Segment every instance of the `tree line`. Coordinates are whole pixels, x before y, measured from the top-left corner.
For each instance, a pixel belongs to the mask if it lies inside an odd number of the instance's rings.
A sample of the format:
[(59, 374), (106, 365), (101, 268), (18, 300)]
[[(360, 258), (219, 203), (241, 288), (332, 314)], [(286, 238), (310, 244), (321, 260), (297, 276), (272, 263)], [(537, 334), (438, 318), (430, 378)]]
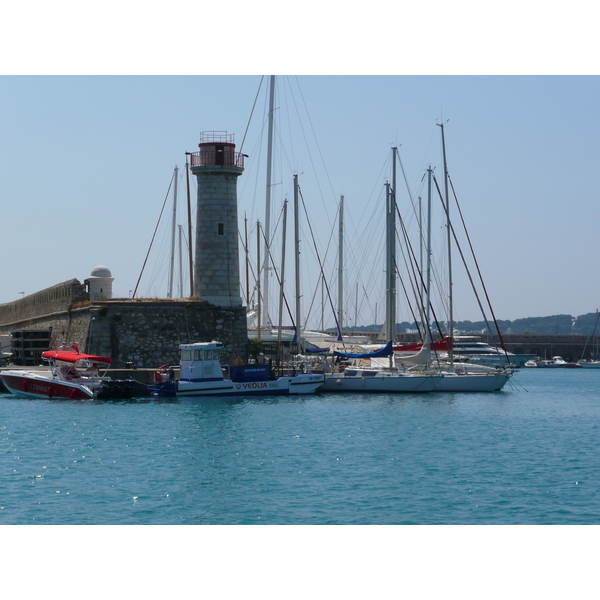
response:
[[(502, 334), (527, 334), (550, 335), (600, 335), (600, 324), (598, 320), (598, 313), (594, 312), (575, 317), (571, 315), (564, 314), (541, 317), (531, 317), (513, 320), (498, 320), (498, 326)], [(489, 333), (486, 321), (472, 321), (466, 320), (454, 322), (454, 329), (464, 334), (471, 333)], [(404, 322), (396, 324), (396, 333), (413, 333), (417, 328), (415, 323)], [(359, 332), (379, 332), (384, 325), (374, 325), (351, 327), (352, 331)], [(447, 327), (446, 323), (440, 323), (440, 330), (445, 331)], [(496, 333), (493, 323), (489, 323), (493, 333)], [(435, 324), (433, 328), (437, 330)]]

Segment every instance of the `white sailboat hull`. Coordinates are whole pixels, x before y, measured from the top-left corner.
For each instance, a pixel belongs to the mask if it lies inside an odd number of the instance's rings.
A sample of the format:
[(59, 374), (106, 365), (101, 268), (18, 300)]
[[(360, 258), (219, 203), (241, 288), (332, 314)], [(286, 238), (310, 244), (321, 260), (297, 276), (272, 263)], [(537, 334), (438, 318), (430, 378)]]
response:
[(510, 373), (503, 373), (493, 374), (483, 373), (479, 374), (471, 373), (466, 374), (444, 373), (437, 379), (435, 391), (446, 392), (487, 392), (500, 391), (512, 376)]
[(363, 376), (361, 373), (366, 371), (357, 370), (357, 374), (351, 375), (346, 372), (325, 374), (325, 382), (319, 391), (332, 392), (375, 393), (415, 393), (435, 391), (436, 381), (442, 378), (435, 375), (388, 374), (384, 375), (379, 374)]

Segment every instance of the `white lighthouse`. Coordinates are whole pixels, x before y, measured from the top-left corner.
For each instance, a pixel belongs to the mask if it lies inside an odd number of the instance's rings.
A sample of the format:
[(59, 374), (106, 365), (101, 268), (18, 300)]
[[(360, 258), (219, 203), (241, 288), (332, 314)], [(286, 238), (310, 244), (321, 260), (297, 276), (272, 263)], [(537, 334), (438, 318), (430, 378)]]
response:
[(235, 151), (234, 136), (220, 131), (202, 132), (199, 147), (201, 151), (191, 154), (191, 171), (197, 178), (197, 212), (194, 279), (195, 294), (197, 298), (222, 307), (238, 307), (242, 305), (240, 291), (237, 199), (237, 179), (244, 171), (244, 155)]

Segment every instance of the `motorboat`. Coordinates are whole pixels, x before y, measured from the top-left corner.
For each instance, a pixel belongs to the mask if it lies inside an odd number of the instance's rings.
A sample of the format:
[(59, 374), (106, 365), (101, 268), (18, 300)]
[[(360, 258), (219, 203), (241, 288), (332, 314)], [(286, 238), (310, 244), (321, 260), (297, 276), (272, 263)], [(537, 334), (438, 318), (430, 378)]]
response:
[(215, 396), (259, 396), (312, 394), (324, 384), (324, 374), (304, 372), (300, 369), (291, 369), (288, 375), (277, 377), (273, 376), (269, 365), (252, 364), (244, 365), (222, 366), (220, 361), (223, 350), (223, 343), (216, 341), (180, 345), (180, 377), (171, 381), (158, 381), (147, 389), (151, 395), (160, 396), (192, 397)]
[(538, 368), (581, 368), (582, 365), (579, 363), (568, 362), (564, 360), (561, 356), (555, 356), (550, 359), (539, 360), (535, 362)]
[[(432, 353), (442, 360), (447, 359), (451, 350), (455, 362), (467, 362), (488, 367), (506, 366), (521, 367), (529, 360), (536, 358), (536, 354), (515, 354), (490, 345), (483, 341), (477, 336), (454, 336), (454, 338), (446, 337), (436, 342), (430, 342), (430, 348)], [(393, 346), (395, 355), (401, 360), (405, 355), (409, 355), (419, 351), (422, 347), (421, 343), (405, 344)]]
[(474, 363), (489, 366), (505, 366), (509, 364), (514, 367), (520, 368), (524, 366), (525, 362), (536, 358), (536, 354), (515, 354), (493, 346), (483, 341), (477, 336), (454, 336), (452, 343), (452, 352), (454, 360), (463, 360), (470, 363)]
[(50, 364), (50, 368), (45, 370), (9, 369), (0, 371), (0, 378), (8, 391), (17, 397), (37, 399), (82, 400), (93, 399), (123, 399), (132, 398), (137, 392), (137, 383), (133, 380), (114, 380), (109, 377), (102, 377), (98, 374), (101, 366), (105, 368), (112, 362), (110, 358), (80, 353), (77, 345), (56, 350), (42, 352), (42, 358)]

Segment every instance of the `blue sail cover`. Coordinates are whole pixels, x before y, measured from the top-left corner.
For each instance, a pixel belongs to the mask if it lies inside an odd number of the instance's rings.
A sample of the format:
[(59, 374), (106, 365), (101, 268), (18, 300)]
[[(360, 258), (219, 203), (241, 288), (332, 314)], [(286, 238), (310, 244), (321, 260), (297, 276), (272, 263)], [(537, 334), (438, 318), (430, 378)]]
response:
[(351, 359), (357, 358), (361, 359), (363, 358), (367, 359), (384, 357), (392, 355), (393, 351), (392, 347), (392, 343), (390, 340), (384, 347), (378, 350), (373, 352), (363, 353), (346, 353), (334, 351), (334, 356)]

